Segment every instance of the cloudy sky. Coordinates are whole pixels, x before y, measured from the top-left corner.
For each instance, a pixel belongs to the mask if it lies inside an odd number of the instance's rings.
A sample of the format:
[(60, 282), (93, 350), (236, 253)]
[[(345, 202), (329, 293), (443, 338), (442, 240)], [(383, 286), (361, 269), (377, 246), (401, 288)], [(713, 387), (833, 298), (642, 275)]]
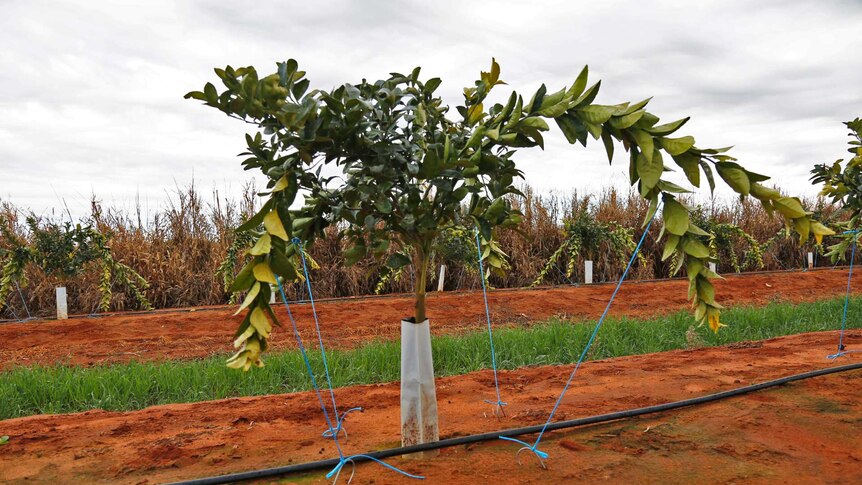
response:
[[(603, 79), (599, 102), (612, 103), (655, 96), (649, 107), (666, 122), (691, 114), (685, 133), (694, 135), (701, 147), (735, 145), (733, 152), (749, 169), (772, 175), (776, 183), (799, 195), (817, 192), (806, 183), (811, 164), (843, 157), (847, 138), (841, 122), (862, 115), (862, 76), (859, 29), (862, 22), (861, 1), (571, 1), (549, 2), (384, 1), (220, 2), (162, 1), (128, 2), (0, 0), (0, 199), (44, 214), (65, 204), (77, 215), (86, 214), (91, 193), (110, 206), (131, 207), (136, 197), (150, 210), (164, 204), (174, 187), (194, 180), (199, 188), (235, 195), (253, 175), (242, 171), (235, 155), (244, 148), (245, 125), (181, 96), (215, 78), (212, 67), (254, 65), (263, 71), (275, 71), (275, 61), (296, 58), (316, 88), (325, 88), (422, 66), (425, 77), (441, 76), (443, 97), (452, 104), (460, 102), (460, 91), (496, 56), (509, 87), (530, 95), (543, 82), (554, 90), (570, 83), (586, 63), (594, 80)], [(567, 145), (561, 133), (552, 134), (546, 150), (520, 158), (529, 183), (543, 190), (589, 190), (625, 182), (623, 158), (609, 168), (601, 147), (586, 150)]]

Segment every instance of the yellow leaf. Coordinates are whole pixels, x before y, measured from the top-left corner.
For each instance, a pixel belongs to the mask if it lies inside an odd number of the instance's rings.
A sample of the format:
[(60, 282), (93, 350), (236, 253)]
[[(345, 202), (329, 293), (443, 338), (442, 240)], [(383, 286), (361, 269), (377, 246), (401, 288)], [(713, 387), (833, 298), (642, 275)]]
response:
[(236, 316), (237, 315), (250, 305), (258, 294), (260, 290), (260, 283), (256, 282), (249, 291), (246, 297), (241, 305), (237, 311), (232, 315)]
[(710, 328), (717, 334), (720, 328), (726, 326), (721, 323), (719, 319), (720, 315), (718, 311), (711, 311), (708, 316), (708, 323)]
[(286, 232), (283, 224), (276, 210), (273, 210), (264, 217), (263, 222), (265, 228), (268, 233), (282, 239), (283, 240), (288, 241), (289, 237)]
[(822, 224), (816, 221), (811, 221), (810, 226), (811, 231), (814, 235), (816, 241), (818, 245), (822, 244), (823, 236), (831, 235), (835, 235), (835, 232)]
[(249, 254), (257, 256), (267, 254), (271, 251), (271, 242), (272, 240), (270, 234), (264, 233), (258, 240), (253, 247), (249, 250)]
[(249, 338), (254, 334), (255, 330), (254, 326), (249, 326), (234, 342), (234, 348), (238, 348), (244, 344), (248, 338)]
[(256, 264), (253, 268), (253, 275), (257, 281), (264, 282), (276, 285), (277, 283), (275, 275), (267, 263), (263, 262)]
[(272, 327), (263, 310), (258, 307), (253, 310), (250, 317), (251, 326), (264, 338), (269, 338)]
[(288, 181), (286, 176), (282, 176), (276, 183), (272, 190), (272, 192), (278, 192), (284, 190), (288, 185)]

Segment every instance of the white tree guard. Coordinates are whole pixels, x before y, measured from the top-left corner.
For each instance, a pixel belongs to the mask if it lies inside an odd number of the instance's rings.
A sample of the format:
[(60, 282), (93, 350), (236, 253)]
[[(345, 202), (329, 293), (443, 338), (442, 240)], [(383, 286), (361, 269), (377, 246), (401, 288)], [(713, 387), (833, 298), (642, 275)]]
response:
[(56, 297), (57, 319), (67, 319), (68, 317), (67, 293), (65, 287), (56, 287)]
[(439, 429), (437, 413), (437, 404), (429, 324), (428, 319), (418, 324), (402, 319), (401, 336), (401, 413), (402, 445), (407, 446), (421, 443), (437, 441), (439, 437)]

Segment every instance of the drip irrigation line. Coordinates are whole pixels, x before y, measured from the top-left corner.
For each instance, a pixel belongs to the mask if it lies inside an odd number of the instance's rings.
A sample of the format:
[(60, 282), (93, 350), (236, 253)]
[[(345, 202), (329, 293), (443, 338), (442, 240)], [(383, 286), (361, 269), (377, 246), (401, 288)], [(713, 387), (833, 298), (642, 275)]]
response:
[[(574, 428), (674, 410), (713, 402), (811, 378), (862, 369), (862, 362), (846, 365), (826, 368), (793, 375), (703, 396), (651, 406), (598, 415), (571, 420), (561, 421), (548, 425), (546, 431)], [(495, 440), (502, 436), (509, 437), (537, 433), (543, 429), (542, 424), (446, 439), (435, 442), (383, 450), (356, 455), (354, 462), (358, 463), (372, 459), (379, 459), (479, 442)], [(210, 485), (225, 484), (240, 481), (258, 479), (330, 468), (338, 464), (338, 458), (284, 466), (176, 482), (170, 485)]]

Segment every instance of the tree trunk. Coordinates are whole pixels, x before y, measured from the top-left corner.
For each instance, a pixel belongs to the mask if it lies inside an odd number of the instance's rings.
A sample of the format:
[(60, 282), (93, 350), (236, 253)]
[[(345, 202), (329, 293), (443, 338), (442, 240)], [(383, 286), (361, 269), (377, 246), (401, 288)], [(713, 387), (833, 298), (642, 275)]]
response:
[(430, 327), (426, 316), (425, 299), (429, 256), (427, 251), (417, 247), (414, 262), (416, 272), (415, 291), (415, 317), (402, 320), (401, 345), (401, 419), (402, 445), (406, 446), (439, 440), (439, 432), (436, 394), (430, 336)]

